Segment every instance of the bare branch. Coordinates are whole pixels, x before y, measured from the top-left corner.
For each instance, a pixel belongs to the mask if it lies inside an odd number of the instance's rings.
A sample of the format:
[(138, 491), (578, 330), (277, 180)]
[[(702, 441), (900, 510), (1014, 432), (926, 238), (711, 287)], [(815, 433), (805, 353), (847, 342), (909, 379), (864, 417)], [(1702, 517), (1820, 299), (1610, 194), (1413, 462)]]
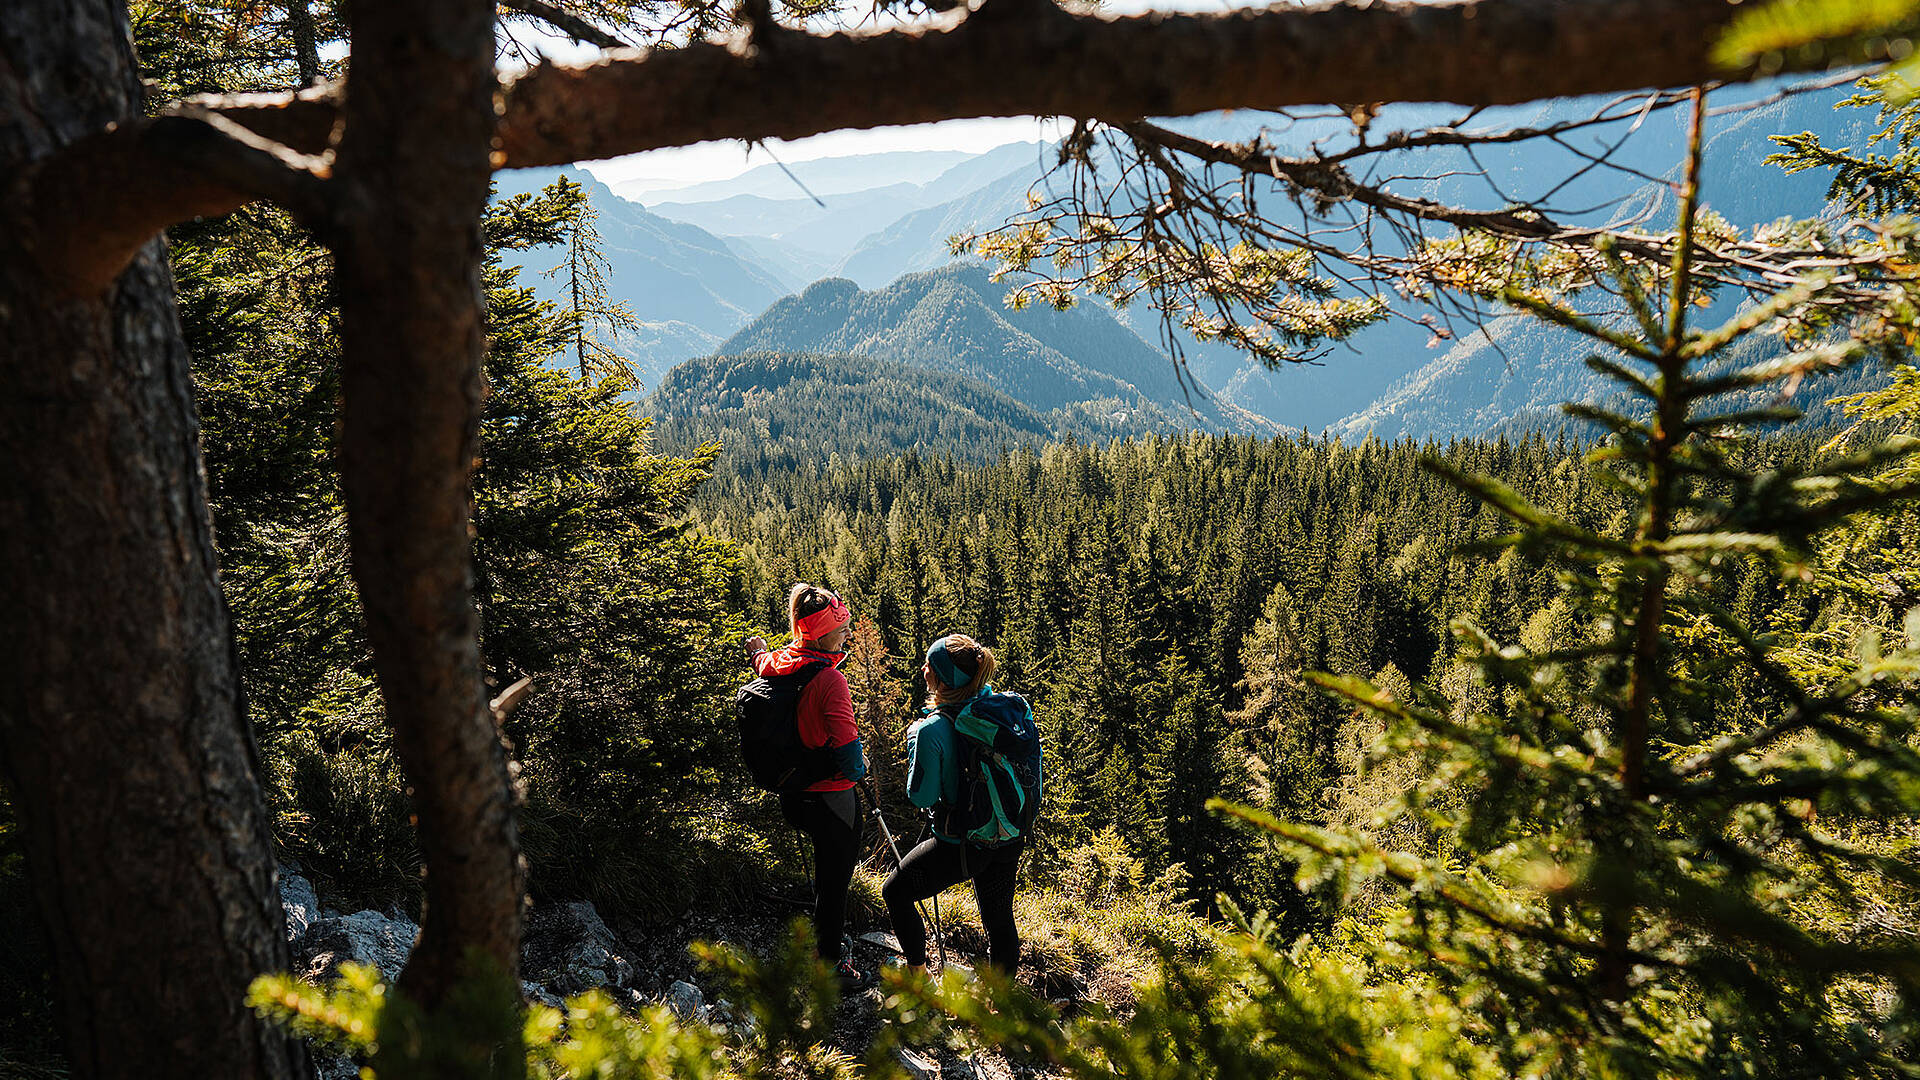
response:
[(344, 82), (324, 84), (292, 93), (262, 93), (197, 97), (181, 103), (181, 108), (196, 107), (219, 114), (272, 141), (300, 153), (318, 155), (332, 147), (338, 140), (345, 94)]
[(1528, 241), (1566, 243), (1591, 242), (1606, 235), (1621, 252), (1657, 259), (1670, 258), (1670, 243), (1663, 238), (1625, 233), (1602, 227), (1575, 227), (1563, 225), (1532, 210), (1523, 212), (1507, 209), (1487, 211), (1465, 209), (1422, 198), (1399, 196), (1375, 186), (1360, 183), (1334, 159), (1290, 158), (1268, 153), (1255, 144), (1216, 143), (1188, 136), (1145, 121), (1119, 125), (1120, 129), (1143, 143), (1161, 146), (1205, 162), (1233, 167), (1254, 175), (1269, 175), (1332, 201), (1351, 201), (1382, 211)]
[(195, 103), (170, 114), (134, 121), (82, 140), (26, 169), (13, 194), (23, 208), (20, 242), (57, 290), (68, 296), (95, 295), (118, 276), (142, 245), (167, 224), (193, 217), (223, 213), (258, 197), (272, 198), (312, 224), (324, 219), (329, 201), (330, 156), (299, 153), (204, 105)]
[(512, 684), (497, 697), (489, 701), (489, 709), (496, 723), (503, 722), (522, 702), (530, 694), (534, 687), (534, 681), (529, 677), (523, 677)]
[(597, 46), (603, 49), (617, 49), (630, 48), (630, 44), (554, 4), (539, 0), (499, 0), (500, 7), (542, 20), (581, 43)]

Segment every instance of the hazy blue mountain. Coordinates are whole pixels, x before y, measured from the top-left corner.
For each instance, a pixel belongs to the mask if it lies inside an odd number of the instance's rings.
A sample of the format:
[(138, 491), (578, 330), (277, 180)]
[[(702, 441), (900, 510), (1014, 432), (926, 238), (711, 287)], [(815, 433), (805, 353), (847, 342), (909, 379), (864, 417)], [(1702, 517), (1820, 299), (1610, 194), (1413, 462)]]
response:
[[(648, 321), (685, 323), (685, 330), (656, 329), (643, 350), (652, 368), (712, 347), (701, 335), (732, 336), (720, 349), (849, 352), (980, 378), (1042, 411), (1072, 402), (1106, 402), (1116, 411), (1142, 404), (1171, 421), (1190, 406), (1158, 344), (1164, 331), (1144, 304), (1116, 314), (1089, 302), (1066, 314), (1005, 309), (1006, 284), (993, 285), (978, 271), (947, 270), (949, 234), (997, 225), (1018, 214), (1053, 154), (1045, 145), (1023, 144), (958, 159), (887, 155), (839, 159), (840, 168), (809, 162), (820, 176), (865, 184), (820, 208), (773, 185), (773, 198), (741, 198), (741, 187), (705, 186), (714, 200), (675, 206), (721, 227), (768, 229), (767, 234), (719, 236), (633, 208), (632, 264), (649, 283), (617, 290), (649, 297)], [(1452, 323), (1450, 338), (1397, 318), (1324, 350), (1315, 363), (1268, 371), (1228, 348), (1181, 341), (1192, 374), (1215, 391), (1192, 404), (1206, 426), (1244, 426), (1247, 411), (1289, 427), (1429, 435), (1471, 434), (1512, 424), (1514, 417), (1549, 416), (1559, 400), (1607, 392), (1580, 366), (1586, 347), (1564, 334), (1498, 321), (1480, 335), (1472, 319)], [(1479, 148), (1476, 165), (1460, 150), (1428, 149), (1381, 163), (1380, 169), (1431, 179), (1395, 181), (1395, 191), (1484, 209), (1548, 194), (1556, 217), (1569, 222), (1636, 221), (1660, 230), (1672, 219), (1669, 177), (1676, 172), (1685, 137), (1679, 109), (1587, 129), (1566, 137), (1569, 147), (1541, 142)], [(1872, 117), (1866, 110), (1831, 110), (1843, 89), (1767, 102), (1765, 86), (1742, 92), (1761, 105), (1710, 120), (1704, 189), (1710, 207), (1743, 225), (1811, 211), (1820, 204), (1826, 178), (1812, 174), (1790, 177), (1763, 163), (1772, 133), (1813, 129), (1841, 144), (1859, 144)], [(856, 233), (839, 222), (879, 220), (907, 201), (945, 197), (905, 214), (864, 236), (833, 272), (847, 281), (817, 283), (798, 296), (778, 298), (826, 275), (831, 252), (792, 241), (795, 231), (818, 221), (843, 243)], [(1288, 153), (1341, 149), (1355, 137), (1344, 119), (1325, 119), (1269, 130), (1266, 136)], [(1596, 101), (1553, 102), (1482, 112), (1468, 126), (1486, 129), (1546, 123), (1590, 113)], [(1246, 138), (1264, 118), (1238, 112), (1179, 121), (1180, 127), (1208, 138)], [(1458, 122), (1463, 110), (1441, 106), (1395, 106), (1375, 121), (1374, 130)], [(1296, 211), (1257, 183), (1252, 191), (1282, 221)], [(1607, 151), (1612, 165), (1580, 170)], [(916, 188), (884, 183), (907, 175)], [(1635, 124), (1634, 138), (1609, 148)]]
[(949, 168), (976, 156), (962, 151), (898, 151), (788, 162), (785, 168), (770, 161), (730, 178), (668, 188), (646, 178), (622, 181), (614, 185), (622, 196), (639, 201), (669, 201), (685, 203), (723, 199), (738, 195), (755, 195), (775, 199), (805, 197), (795, 182), (795, 177), (816, 195), (840, 194), (898, 183), (924, 184)]
[[(541, 190), (563, 174), (582, 184), (598, 213), (597, 225), (610, 266), (607, 281), (609, 299), (625, 303), (645, 327), (642, 333), (615, 343), (648, 382), (674, 363), (698, 353), (734, 331), (775, 300), (791, 291), (789, 283), (718, 237), (691, 225), (667, 220), (617, 196), (582, 169), (520, 169), (496, 174), (500, 196)], [(525, 252), (521, 279), (546, 299), (563, 300), (558, 280), (541, 275), (562, 257), (558, 248)]]
[(976, 378), (1039, 411), (1080, 408), (1097, 412), (1145, 411), (1154, 426), (1264, 431), (1269, 425), (1249, 413), (1213, 399), (1205, 387), (1183, 388), (1171, 362), (1094, 304), (1065, 311), (1007, 309), (1001, 301), (1005, 291), (976, 266), (957, 264), (936, 271), (909, 275), (880, 290), (864, 292), (845, 278), (818, 282), (799, 295), (782, 300), (715, 350), (724, 356), (758, 352), (855, 354)]
[[(1517, 415), (1555, 415), (1558, 402), (1606, 388), (1588, 382), (1585, 344), (1564, 333), (1501, 328), (1489, 339), (1467, 321), (1452, 324), (1453, 339), (1437, 339), (1428, 328), (1397, 318), (1324, 350), (1318, 362), (1269, 372), (1229, 349), (1183, 341), (1190, 366), (1227, 401), (1291, 427), (1423, 436), (1481, 433)], [(1483, 210), (1552, 194), (1555, 217), (1568, 222), (1645, 221), (1648, 229), (1670, 228), (1674, 208), (1669, 186), (1647, 179), (1675, 177), (1684, 147), (1684, 110), (1669, 110), (1646, 118), (1611, 157), (1612, 167), (1588, 167), (1637, 123), (1631, 117), (1565, 137), (1571, 148), (1543, 141), (1479, 148), (1472, 159), (1458, 149), (1430, 148), (1383, 162), (1379, 171), (1434, 178), (1394, 183), (1395, 192)], [(1762, 106), (1709, 118), (1702, 193), (1709, 207), (1742, 226), (1816, 212), (1828, 180), (1811, 172), (1790, 177), (1762, 161), (1775, 148), (1768, 135), (1814, 129), (1840, 145), (1861, 143), (1868, 129), (1870, 110), (1832, 110), (1846, 88), (1766, 102), (1776, 87), (1756, 87), (1742, 92)], [(1548, 102), (1481, 112), (1468, 127), (1478, 130), (1540, 125), (1590, 114), (1601, 103), (1585, 100)], [(1337, 151), (1352, 143), (1351, 127), (1329, 119), (1267, 133), (1284, 152)], [(1456, 122), (1463, 110), (1427, 105), (1391, 107), (1375, 121), (1374, 131)], [(1248, 138), (1256, 121), (1241, 113), (1182, 120), (1178, 126), (1204, 138)], [(1158, 341), (1155, 313), (1139, 307), (1122, 315), (1143, 337)], [(1266, 210), (1282, 220), (1300, 220), (1285, 202), (1257, 183), (1252, 194), (1267, 197)], [(1723, 92), (1713, 102), (1717, 109), (1744, 99)]]
[(926, 186), (903, 183), (846, 193), (821, 195), (818, 200), (806, 197), (775, 199), (757, 195), (738, 195), (718, 200), (690, 203), (658, 202), (648, 208), (663, 217), (692, 224), (723, 237), (746, 236), (768, 239), (805, 250), (819, 252), (838, 262), (878, 222), (887, 222), (927, 205)]
[[(1521, 318), (1503, 317), (1426, 358), (1365, 405), (1330, 423), (1341, 434), (1477, 435), (1509, 424), (1513, 417), (1537, 416), (1557, 424), (1559, 402), (1609, 400), (1614, 388), (1583, 365), (1593, 346), (1571, 333)], [(1767, 136), (1815, 129), (1833, 143), (1859, 145), (1871, 130), (1872, 110), (1832, 110), (1831, 104), (1845, 90), (1790, 98), (1709, 121), (1701, 189), (1705, 205), (1739, 225), (1750, 226), (1790, 215), (1807, 216), (1820, 208), (1829, 178), (1812, 172), (1789, 176), (1762, 161), (1775, 147)], [(1669, 227), (1675, 210), (1669, 186), (1644, 182), (1615, 185), (1626, 193), (1609, 213), (1620, 218), (1645, 217), (1653, 228)], [(1622, 162), (1655, 176), (1675, 176), (1684, 134), (1675, 122), (1663, 123)], [(1806, 383), (1794, 404), (1809, 411), (1809, 419), (1831, 419), (1823, 399), (1853, 389), (1865, 376)], [(1735, 298), (1726, 298), (1694, 318), (1709, 324), (1728, 317), (1738, 308)], [(1607, 191), (1597, 180), (1574, 196), (1594, 199)], [(1371, 357), (1370, 331), (1356, 339), (1356, 347)]]
[[(1037, 142), (1012, 144), (965, 158), (927, 181), (881, 184), (841, 193), (820, 193), (817, 199), (790, 185), (784, 196), (772, 197), (749, 193), (688, 202), (669, 192), (648, 207), (660, 216), (693, 224), (730, 239), (753, 239), (759, 258), (790, 274), (812, 267), (801, 281), (813, 281), (837, 271), (854, 249), (916, 211), (961, 200), (981, 187), (1000, 183), (1014, 173), (1030, 182), (1044, 171), (1053, 158), (1049, 146)], [(944, 232), (914, 241), (926, 254), (911, 269), (929, 269), (948, 262)], [(902, 271), (861, 279), (864, 285), (878, 286), (894, 279)], [(922, 220), (937, 229), (948, 215), (936, 214)], [(813, 266), (823, 257), (828, 265)]]
[(935, 198), (929, 198), (927, 205), (951, 200), (961, 194), (1000, 180), (1013, 173), (1024, 173), (1035, 180), (1046, 173), (1057, 161), (1057, 143), (1023, 142), (1004, 145), (970, 157), (946, 170), (926, 185)]
[(864, 356), (756, 353), (741, 356), (714, 356), (690, 360), (670, 371), (642, 406), (656, 421), (656, 435), (663, 451), (685, 450), (711, 440), (723, 444), (723, 463), (743, 472), (824, 465), (832, 456), (865, 457), (916, 450), (980, 462), (991, 460), (1007, 449), (1069, 438), (1100, 439), (1152, 430), (1142, 414), (1130, 413), (1120, 419), (1073, 409), (1042, 413), (977, 379)]
[(709, 354), (721, 340), (719, 336), (685, 323), (670, 320), (641, 324), (637, 331), (619, 333), (613, 346), (627, 361), (632, 370), (640, 377), (643, 389), (657, 384), (667, 371), (687, 358)]
[(799, 291), (809, 283), (832, 274), (837, 258), (828, 254), (809, 250), (771, 238), (750, 236), (729, 236), (723, 238), (730, 248), (744, 259), (755, 263), (780, 280), (788, 293)]
[(1038, 170), (1023, 165), (950, 200), (905, 215), (881, 229), (865, 236), (838, 266), (836, 273), (867, 288), (878, 288), (906, 273), (931, 269), (947, 264), (953, 257), (947, 241), (953, 234), (982, 230), (999, 225), (1027, 207), (1026, 192), (1039, 178)]

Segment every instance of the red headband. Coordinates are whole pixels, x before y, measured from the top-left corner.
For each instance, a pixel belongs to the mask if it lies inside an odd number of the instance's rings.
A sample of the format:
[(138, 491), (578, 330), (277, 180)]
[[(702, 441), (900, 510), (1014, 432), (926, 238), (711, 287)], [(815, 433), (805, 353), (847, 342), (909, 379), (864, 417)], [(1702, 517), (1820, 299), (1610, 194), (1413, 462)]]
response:
[(799, 618), (796, 623), (796, 630), (802, 640), (817, 640), (849, 621), (851, 617), (850, 609), (836, 596), (828, 594), (829, 606), (810, 615)]

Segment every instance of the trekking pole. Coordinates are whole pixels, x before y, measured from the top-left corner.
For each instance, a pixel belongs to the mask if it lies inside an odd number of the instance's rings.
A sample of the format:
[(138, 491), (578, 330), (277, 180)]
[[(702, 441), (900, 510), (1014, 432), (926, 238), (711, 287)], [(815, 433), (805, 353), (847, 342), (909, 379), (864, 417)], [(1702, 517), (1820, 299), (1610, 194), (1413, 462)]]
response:
[(883, 837), (894, 857), (896, 866), (900, 865), (903, 859), (894, 836), (888, 826), (880, 807), (877, 790), (869, 779), (864, 782), (864, 790), (872, 809), (872, 813), (878, 824)]
[[(872, 807), (872, 813), (895, 860), (896, 868), (904, 863), (896, 840), (887, 823), (880, 806), (877, 790), (870, 779), (863, 782), (863, 789)], [(941, 933), (938, 909), (938, 895), (933, 896), (933, 916), (931, 920), (934, 938), (939, 950), (940, 961), (939, 970), (944, 973), (946, 954), (943, 937)], [(915, 906), (925, 919), (925, 909), (916, 901)]]

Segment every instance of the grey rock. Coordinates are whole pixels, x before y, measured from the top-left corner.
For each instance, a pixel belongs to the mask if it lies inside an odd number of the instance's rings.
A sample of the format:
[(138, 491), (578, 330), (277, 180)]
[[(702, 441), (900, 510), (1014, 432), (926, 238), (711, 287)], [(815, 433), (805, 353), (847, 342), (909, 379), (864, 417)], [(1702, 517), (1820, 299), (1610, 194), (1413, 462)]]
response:
[(939, 1064), (932, 1056), (911, 1049), (903, 1048), (897, 1051), (898, 1058), (907, 1076), (912, 1080), (940, 1080), (941, 1072)]
[(1000, 1055), (986, 1051), (979, 1051), (959, 1060), (953, 1068), (948, 1071), (948, 1080), (1015, 1080), (1011, 1065)]
[(740, 1008), (728, 999), (718, 998), (708, 1008), (708, 1022), (724, 1033), (734, 1034), (743, 1040), (750, 1041), (758, 1034), (757, 1022), (749, 1010)]
[(324, 1050), (316, 1048), (311, 1053), (317, 1080), (359, 1080), (359, 1067), (350, 1058)]
[(364, 910), (353, 914), (315, 921), (293, 942), (297, 974), (311, 982), (327, 981), (337, 976), (341, 964), (349, 962), (373, 966), (387, 983), (397, 980), (418, 934), (418, 927), (411, 921), (370, 910)]
[(695, 985), (685, 981), (675, 981), (668, 989), (665, 999), (668, 1006), (682, 1022), (706, 1022), (709, 1018), (709, 1011), (705, 1003), (702, 991)]
[(546, 988), (536, 983), (523, 980), (520, 985), (523, 998), (528, 1002), (541, 1004), (564, 1011), (566, 1007), (563, 999)]
[(596, 988), (627, 988), (633, 983), (634, 966), (621, 953), (621, 945), (589, 902), (573, 902), (540, 907), (531, 912), (523, 945), (522, 968), (527, 977), (565, 996)]
[(897, 953), (901, 952), (901, 948), (896, 937), (892, 933), (876, 932), (870, 932), (860, 935), (858, 940)]
[(284, 915), (284, 929), (287, 941), (291, 942), (299, 938), (310, 926), (321, 918), (320, 903), (313, 885), (292, 867), (283, 865), (277, 868), (277, 887)]

